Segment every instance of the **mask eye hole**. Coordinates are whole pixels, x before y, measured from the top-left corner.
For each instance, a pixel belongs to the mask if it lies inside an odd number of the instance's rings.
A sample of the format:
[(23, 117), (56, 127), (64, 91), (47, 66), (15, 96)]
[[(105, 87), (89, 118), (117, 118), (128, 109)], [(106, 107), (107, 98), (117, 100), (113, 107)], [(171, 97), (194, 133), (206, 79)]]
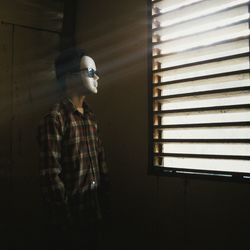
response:
[(89, 77), (94, 78), (94, 77), (96, 74), (99, 78), (98, 72), (96, 71), (92, 68), (88, 68), (88, 75)]
[(92, 78), (93, 78), (95, 73), (94, 69), (90, 68), (88, 68), (88, 76)]

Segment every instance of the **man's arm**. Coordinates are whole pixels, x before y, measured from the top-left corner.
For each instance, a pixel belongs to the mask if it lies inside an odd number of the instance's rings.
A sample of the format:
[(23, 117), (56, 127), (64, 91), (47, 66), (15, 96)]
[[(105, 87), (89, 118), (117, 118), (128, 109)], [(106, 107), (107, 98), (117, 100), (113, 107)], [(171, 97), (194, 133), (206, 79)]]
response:
[(38, 131), (38, 138), (40, 150), (40, 175), (41, 187), (44, 200), (49, 209), (52, 214), (53, 219), (58, 220), (64, 219), (63, 217), (68, 217), (67, 202), (67, 197), (65, 187), (63, 182), (60, 177), (62, 171), (62, 167), (60, 163), (61, 157), (62, 128), (62, 125), (58, 117), (50, 114), (45, 117), (42, 122), (39, 126)]

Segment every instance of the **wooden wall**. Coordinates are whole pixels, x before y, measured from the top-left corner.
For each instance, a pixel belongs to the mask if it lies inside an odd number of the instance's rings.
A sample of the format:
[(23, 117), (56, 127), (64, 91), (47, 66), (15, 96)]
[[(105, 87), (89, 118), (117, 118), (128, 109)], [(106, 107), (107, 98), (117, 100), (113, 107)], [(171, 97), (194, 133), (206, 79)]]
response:
[(60, 31), (62, 27), (63, 13), (63, 0), (14, 0), (10, 1), (6, 0), (2, 0), (0, 3), (0, 13), (1, 21), (13, 24), (27, 26), (32, 28), (36, 28), (45, 29), (49, 31)]
[(195, 250), (248, 249), (248, 240), (250, 217), (250, 191), (249, 184), (235, 183), (184, 178), (147, 176), (148, 162), (148, 111), (147, 46), (147, 0), (128, 0), (84, 1), (78, 0), (76, 31), (76, 38), (78, 46), (84, 48), (95, 60), (100, 73), (99, 86), (99, 93), (88, 98), (99, 119), (99, 125), (104, 142), (113, 186), (112, 190), (113, 228), (106, 236), (106, 249), (144, 249)]
[(1, 199), (0, 216), (1, 221), (0, 226), (2, 238), (0, 249), (28, 249), (40, 236), (40, 225), (42, 221), (40, 205), (40, 195), (38, 175), (38, 148), (36, 140), (36, 129), (39, 121), (58, 95), (53, 66), (55, 56), (58, 54), (63, 14), (63, 1), (14, 0), (16, 1), (0, 1), (0, 106), (1, 110), (0, 125), (0, 195)]

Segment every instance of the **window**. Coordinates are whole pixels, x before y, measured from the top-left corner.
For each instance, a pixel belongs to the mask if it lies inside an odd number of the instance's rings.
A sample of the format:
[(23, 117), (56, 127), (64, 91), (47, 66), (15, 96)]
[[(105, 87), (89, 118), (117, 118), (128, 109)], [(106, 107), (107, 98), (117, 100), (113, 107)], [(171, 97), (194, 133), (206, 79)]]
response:
[(174, 175), (188, 174), (246, 179), (250, 178), (250, 92), (249, 59), (249, 0), (156, 0), (149, 3), (150, 7), (150, 56), (149, 62), (150, 74), (150, 127), (150, 153), (151, 171)]

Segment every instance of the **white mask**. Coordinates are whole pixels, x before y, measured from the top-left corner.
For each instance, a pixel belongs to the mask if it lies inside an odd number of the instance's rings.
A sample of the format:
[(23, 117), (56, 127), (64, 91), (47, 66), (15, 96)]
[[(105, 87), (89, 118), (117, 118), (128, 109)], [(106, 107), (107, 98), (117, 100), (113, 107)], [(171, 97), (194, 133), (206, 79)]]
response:
[(82, 88), (81, 88), (83, 96), (84, 95), (95, 94), (99, 91), (97, 89), (98, 87), (98, 82), (97, 82), (99, 78), (96, 73), (96, 66), (94, 61), (91, 57), (87, 56), (83, 56), (81, 59), (80, 64), (81, 76), (81, 80)]

